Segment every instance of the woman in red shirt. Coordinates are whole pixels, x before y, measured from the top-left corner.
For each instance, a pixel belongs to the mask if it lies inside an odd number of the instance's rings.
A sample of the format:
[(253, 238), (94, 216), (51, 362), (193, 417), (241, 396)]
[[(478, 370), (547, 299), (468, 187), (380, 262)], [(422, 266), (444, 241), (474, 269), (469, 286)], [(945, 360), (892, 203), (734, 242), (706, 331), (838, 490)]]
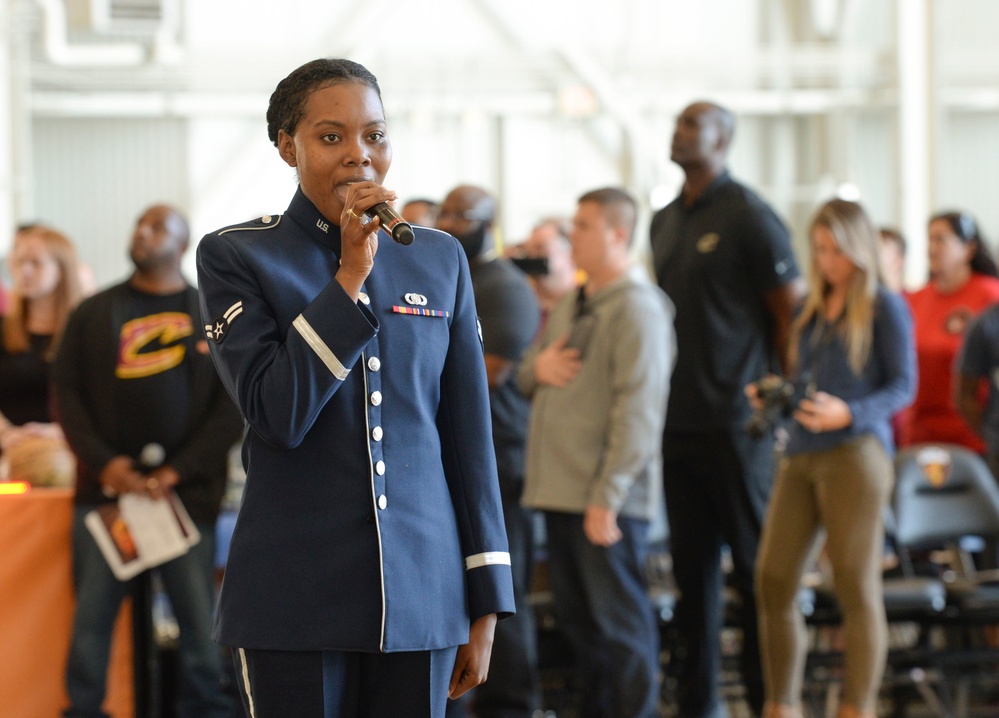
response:
[(980, 453), (984, 451), (982, 440), (970, 429), (958, 412), (952, 398), (953, 364), (970, 320), (987, 307), (999, 301), (999, 282), (996, 264), (981, 236), (975, 220), (966, 212), (946, 212), (932, 216), (928, 228), (928, 255), (930, 280), (924, 288), (907, 296), (914, 321), (919, 380), (916, 400), (903, 417), (898, 443), (902, 446), (923, 442), (945, 442), (959, 444)]

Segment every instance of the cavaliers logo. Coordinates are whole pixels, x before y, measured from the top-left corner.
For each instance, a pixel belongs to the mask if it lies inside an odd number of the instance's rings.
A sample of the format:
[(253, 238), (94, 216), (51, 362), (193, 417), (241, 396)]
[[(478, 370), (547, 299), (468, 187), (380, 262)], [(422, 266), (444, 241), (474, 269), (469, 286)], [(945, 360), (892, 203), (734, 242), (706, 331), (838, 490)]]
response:
[(193, 332), (191, 317), (187, 314), (179, 312), (165, 312), (135, 319), (124, 324), (121, 331), (116, 376), (123, 379), (143, 378), (164, 372), (179, 365), (184, 360), (186, 348), (182, 340)]
[(936, 489), (944, 485), (950, 477), (952, 466), (950, 453), (942, 447), (930, 446), (920, 450), (917, 454), (916, 461), (929, 485)]

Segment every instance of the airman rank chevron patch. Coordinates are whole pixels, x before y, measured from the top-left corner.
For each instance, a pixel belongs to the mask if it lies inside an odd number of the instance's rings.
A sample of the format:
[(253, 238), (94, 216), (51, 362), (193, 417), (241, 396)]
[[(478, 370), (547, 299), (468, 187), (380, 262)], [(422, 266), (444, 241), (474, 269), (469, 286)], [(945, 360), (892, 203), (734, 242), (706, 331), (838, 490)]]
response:
[(243, 311), (241, 299), (233, 305), (220, 317), (212, 323), (205, 325), (206, 336), (210, 340), (216, 343), (221, 343), (225, 337), (228, 328), (232, 323)]

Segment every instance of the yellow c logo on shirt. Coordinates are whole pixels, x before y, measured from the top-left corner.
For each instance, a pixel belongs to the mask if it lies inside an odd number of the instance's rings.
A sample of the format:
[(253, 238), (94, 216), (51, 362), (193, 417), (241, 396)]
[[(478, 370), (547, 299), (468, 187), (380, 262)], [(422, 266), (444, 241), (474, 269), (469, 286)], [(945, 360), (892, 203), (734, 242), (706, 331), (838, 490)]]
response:
[(191, 318), (188, 314), (180, 312), (164, 312), (132, 320), (124, 324), (121, 331), (116, 376), (123, 379), (143, 378), (164, 372), (179, 365), (183, 361), (186, 351), (185, 345), (179, 341), (191, 334), (193, 330)]

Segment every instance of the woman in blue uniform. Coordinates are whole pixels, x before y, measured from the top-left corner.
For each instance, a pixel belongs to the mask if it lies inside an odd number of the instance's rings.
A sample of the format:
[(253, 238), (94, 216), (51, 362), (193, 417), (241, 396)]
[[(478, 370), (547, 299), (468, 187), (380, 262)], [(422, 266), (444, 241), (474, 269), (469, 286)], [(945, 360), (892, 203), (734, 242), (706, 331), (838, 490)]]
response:
[(247, 423), (242, 455), (248, 478), (222, 587), (215, 637), (232, 648), (247, 714), (254, 717), (443, 716), (447, 696), (456, 697), (486, 679), (495, 621), (513, 611), (511, 574), (491, 441), (486, 378), (467, 263), (458, 241), (444, 233), (416, 226), (412, 246), (394, 243), (365, 212), (397, 195), (381, 186), (393, 158), (377, 81), (364, 67), (344, 59), (322, 59), (296, 69), (275, 88), (267, 113), (268, 131), (283, 160), (298, 172), (299, 188), (286, 212), (207, 234), (197, 252), (206, 333), (218, 371)]

